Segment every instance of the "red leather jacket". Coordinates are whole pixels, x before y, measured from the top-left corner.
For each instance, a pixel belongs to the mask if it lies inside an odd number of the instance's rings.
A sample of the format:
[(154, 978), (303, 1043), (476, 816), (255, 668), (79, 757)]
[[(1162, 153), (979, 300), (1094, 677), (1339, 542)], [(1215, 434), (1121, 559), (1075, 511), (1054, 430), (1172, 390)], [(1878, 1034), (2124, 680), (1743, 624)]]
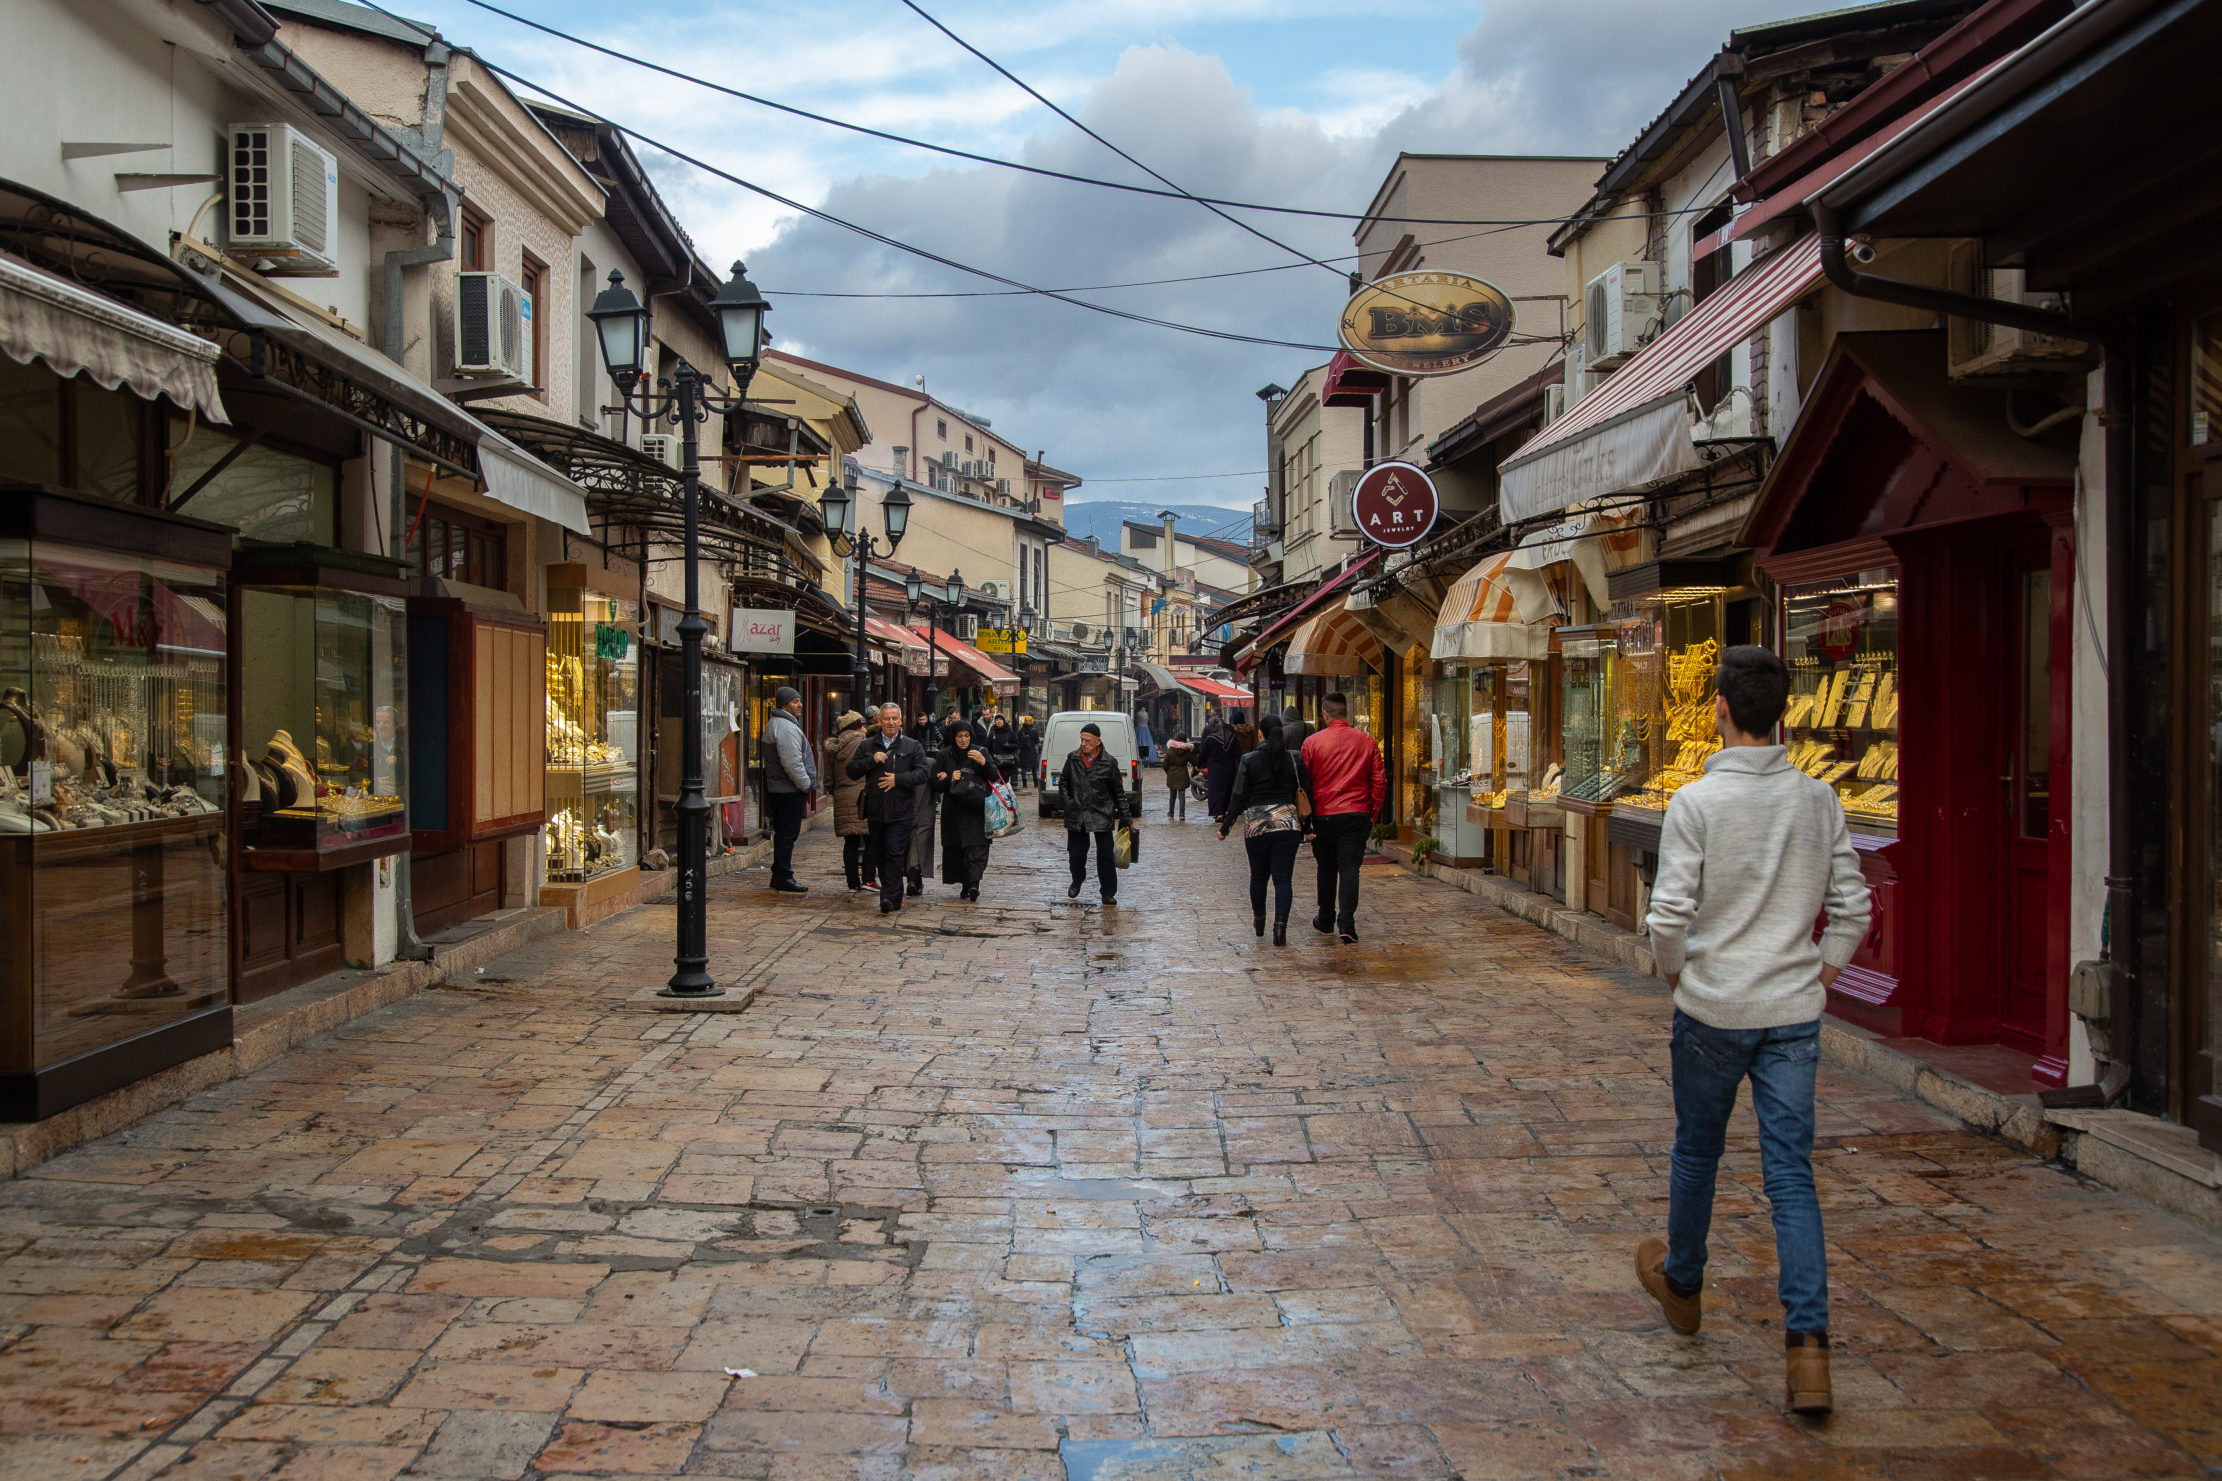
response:
[(1352, 728), (1345, 719), (1336, 719), (1304, 740), (1300, 755), (1311, 779), (1311, 802), (1315, 815), (1363, 814), (1369, 817), (1377, 816), (1386, 796), (1386, 769), (1378, 743), (1369, 734)]

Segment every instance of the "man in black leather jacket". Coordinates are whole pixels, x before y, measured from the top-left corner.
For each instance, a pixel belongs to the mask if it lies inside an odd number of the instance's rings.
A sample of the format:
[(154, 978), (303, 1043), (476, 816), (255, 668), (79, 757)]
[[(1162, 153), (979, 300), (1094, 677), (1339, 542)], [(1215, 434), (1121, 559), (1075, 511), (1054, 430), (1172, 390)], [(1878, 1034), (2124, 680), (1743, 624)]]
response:
[(857, 749), (847, 767), (850, 778), (862, 778), (866, 784), (859, 802), (869, 825), (870, 846), (879, 864), (882, 915), (899, 911), (903, 905), (908, 848), (914, 820), (915, 789), (930, 782), (930, 760), (924, 747), (902, 731), (902, 709), (890, 702), (879, 709), (879, 730)]
[(1113, 853), (1113, 830), (1131, 816), (1120, 766), (1103, 748), (1100, 727), (1091, 722), (1082, 726), (1079, 747), (1067, 757), (1058, 775), (1058, 785), (1067, 835), (1071, 880), (1067, 898), (1077, 898), (1085, 881), (1090, 839), (1095, 842), (1102, 903), (1107, 906), (1116, 904), (1117, 874)]

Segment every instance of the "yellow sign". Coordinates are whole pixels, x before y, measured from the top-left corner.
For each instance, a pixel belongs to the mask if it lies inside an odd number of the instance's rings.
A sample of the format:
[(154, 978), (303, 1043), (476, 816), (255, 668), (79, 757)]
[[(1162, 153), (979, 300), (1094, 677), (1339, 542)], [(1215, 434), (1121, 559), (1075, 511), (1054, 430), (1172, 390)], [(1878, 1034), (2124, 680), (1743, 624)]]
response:
[(1340, 343), (1355, 356), (1377, 369), (1408, 376), (1442, 375), (1469, 368), (1502, 345), (1512, 333), (1515, 312), (1509, 298), (1491, 284), (1463, 274), (1421, 271), (1392, 275), (1368, 284), (1348, 300), (1338, 326)]
[(1024, 656), (1028, 653), (1028, 633), (1023, 628), (981, 628), (978, 632), (976, 646), (982, 653)]

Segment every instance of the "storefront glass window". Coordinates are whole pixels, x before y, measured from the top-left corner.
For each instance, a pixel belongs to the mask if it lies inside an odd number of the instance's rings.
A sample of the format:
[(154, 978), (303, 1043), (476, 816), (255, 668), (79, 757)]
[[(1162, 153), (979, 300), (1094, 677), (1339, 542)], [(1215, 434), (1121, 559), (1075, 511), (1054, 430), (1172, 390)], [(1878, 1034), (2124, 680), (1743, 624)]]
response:
[(1623, 808), (1661, 817), (1675, 791), (1702, 775), (1704, 762), (1720, 745), (1713, 709), (1723, 626), (1724, 592), (1716, 587), (1671, 589), (1616, 603), (1614, 621), (1622, 664), (1621, 754), (1627, 759), (1622, 782)]
[(1526, 796), (1529, 785), (1529, 763), (1532, 743), (1531, 712), (1531, 665), (1524, 661), (1507, 664), (1503, 678), (1503, 716), (1498, 747), (1499, 759), (1495, 784), (1496, 790), (1508, 797)]
[(223, 818), (227, 732), (225, 573), (157, 559), (18, 542), (0, 542), (0, 985), (0, 1072), (27, 1073), (144, 1032), (222, 1000), (227, 970)]
[(240, 592), (240, 654), (254, 681), (242, 688), (241, 717), (246, 755), (256, 775), (259, 808), (243, 838), (251, 849), (326, 851), (406, 834), (406, 611), (401, 599), (320, 588), (246, 587)]
[(1618, 658), (1617, 646), (1609, 631), (1591, 630), (1570, 633), (1563, 639), (1561, 705), (1564, 760), (1561, 793), (1568, 798), (1589, 802), (1607, 801), (1612, 794), (1613, 776), (1606, 763), (1612, 737), (1612, 692)]
[(1891, 566), (1783, 589), (1784, 656), (1792, 676), (1791, 697), (1781, 726), (1792, 766), (1832, 786), (1856, 832), (1896, 837), (1899, 748), (1897, 569)]
[(2189, 443), (2196, 448), (2222, 442), (2222, 315), (2208, 315), (2193, 326), (2190, 374)]
[(551, 590), (546, 705), (548, 880), (554, 884), (579, 883), (635, 863), (638, 820), (640, 609), (637, 604), (578, 589), (555, 588)]
[(62, 440), (61, 381), (39, 364), (20, 364), (0, 354), (0, 477), (56, 486), (62, 482)]
[[(256, 445), (239, 454), (181, 509), (194, 518), (236, 528), (243, 539), (335, 546), (338, 471), (334, 466), (264, 445)], [(180, 446), (174, 445), (171, 499), (180, 497), (232, 451), (237, 440), (203, 425)]]

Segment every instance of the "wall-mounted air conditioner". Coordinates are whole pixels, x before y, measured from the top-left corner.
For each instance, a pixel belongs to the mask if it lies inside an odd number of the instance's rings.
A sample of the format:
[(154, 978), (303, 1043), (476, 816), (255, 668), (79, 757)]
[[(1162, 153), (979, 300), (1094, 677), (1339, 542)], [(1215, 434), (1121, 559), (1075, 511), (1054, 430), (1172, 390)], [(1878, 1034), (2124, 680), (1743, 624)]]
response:
[(489, 272), (465, 272), (458, 274), (455, 322), (455, 371), (460, 376), (486, 376), (528, 379), (530, 374), (530, 300), (521, 287), (500, 274)]
[(227, 196), (228, 245), (234, 255), (253, 261), (259, 271), (272, 276), (336, 276), (337, 194), (336, 158), (285, 122), (231, 124)]
[(985, 599), (998, 601), (1009, 600), (1010, 588), (1008, 584), (998, 580), (988, 580), (980, 583), (977, 589)]
[[(2092, 346), (2082, 341), (2038, 332), (1947, 316), (1947, 374), (1956, 379), (2025, 373), (2043, 368), (2068, 368), (2077, 362), (2094, 362), (2097, 358)], [(2033, 307), (2059, 307), (2059, 295), (2028, 292), (2023, 269), (1987, 267), (1979, 239), (1956, 243), (1947, 261), (1951, 287), (1960, 292)]]
[(668, 433), (644, 433), (640, 439), (640, 451), (645, 455), (675, 470), (680, 468), (683, 454), (682, 441), (680, 435)]
[(953, 450), (945, 450), (942, 456), (942, 464), (945, 469), (956, 470), (959, 461), (956, 454)]
[(1002, 497), (1009, 497), (1011, 493), (1011, 481), (1007, 478), (997, 478), (995, 481), (997, 494)]
[(1588, 282), (1585, 292), (1585, 364), (1591, 371), (1608, 371), (1618, 367), (1659, 332), (1663, 321), (1662, 286), (1659, 265), (1642, 261), (1616, 262)]
[(1361, 533), (1353, 508), (1354, 491), (1364, 475), (1362, 470), (1344, 470), (1333, 475), (1329, 482), (1328, 494), (1329, 510), (1329, 529), (1331, 536), (1339, 538), (1357, 538)]
[(969, 642), (977, 639), (979, 630), (979, 617), (975, 614), (967, 612), (958, 614), (954, 618), (956, 635), (962, 640)]
[(1089, 628), (1087, 623), (1077, 621), (1070, 624), (1068, 631), (1070, 638), (1076, 642), (1087, 642), (1089, 634)]

